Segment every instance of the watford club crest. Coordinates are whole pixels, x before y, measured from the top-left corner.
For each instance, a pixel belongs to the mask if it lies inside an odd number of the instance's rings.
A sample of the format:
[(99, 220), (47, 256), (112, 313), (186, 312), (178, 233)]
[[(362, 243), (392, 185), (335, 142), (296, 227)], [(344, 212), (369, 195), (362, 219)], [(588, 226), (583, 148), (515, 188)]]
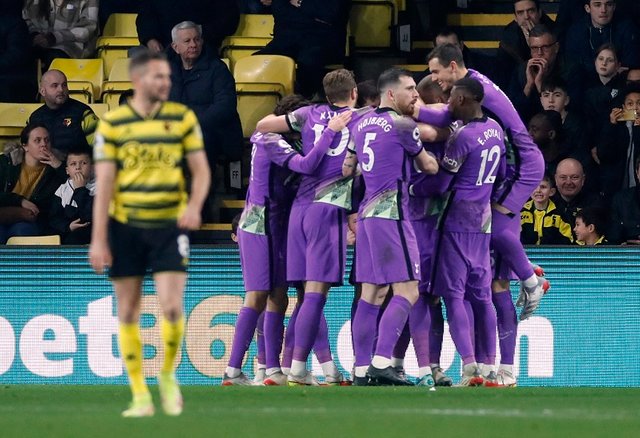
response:
[(67, 118), (63, 119), (63, 124), (65, 127), (69, 127), (72, 123), (72, 119), (70, 118)]

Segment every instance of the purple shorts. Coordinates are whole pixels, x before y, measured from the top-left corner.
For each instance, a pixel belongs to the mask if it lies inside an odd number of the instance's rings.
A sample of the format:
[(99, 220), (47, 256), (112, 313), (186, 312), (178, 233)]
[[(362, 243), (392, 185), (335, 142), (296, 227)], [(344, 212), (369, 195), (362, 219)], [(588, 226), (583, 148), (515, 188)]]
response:
[(437, 216), (431, 216), (420, 220), (410, 222), (412, 226), (416, 237), (420, 258), (420, 264), (421, 276), (419, 284), (419, 293), (429, 293), (431, 273), (436, 232)]
[(477, 298), (486, 296), (491, 300), (491, 270), (489, 252), (490, 234), (440, 231), (437, 235), (437, 241), (434, 254), (434, 261), (432, 275), (432, 293), (439, 296), (464, 298), (468, 290)]
[(286, 248), (284, 242), (284, 234), (281, 230), (266, 236), (250, 233), (238, 228), (238, 240), (245, 291), (270, 291), (277, 287), (286, 287)]
[(357, 282), (383, 285), (407, 281), (420, 281), (420, 257), (416, 241), (416, 237), (410, 222), (406, 220), (399, 221), (379, 218), (366, 218), (359, 221), (356, 242), (356, 278)]
[(329, 283), (336, 285), (342, 284), (345, 270), (346, 250), (346, 213), (344, 209), (332, 205), (321, 203), (313, 203), (309, 204), (294, 204), (290, 215), (287, 242), (287, 278), (289, 282), (315, 281)]

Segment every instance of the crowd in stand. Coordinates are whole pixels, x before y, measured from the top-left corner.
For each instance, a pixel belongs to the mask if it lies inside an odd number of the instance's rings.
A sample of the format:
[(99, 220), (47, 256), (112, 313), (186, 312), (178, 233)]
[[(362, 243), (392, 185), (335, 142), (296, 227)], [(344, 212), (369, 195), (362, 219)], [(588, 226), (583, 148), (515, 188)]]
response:
[[(186, 104), (195, 111), (203, 128), (206, 151), (212, 170), (216, 163), (241, 159), (243, 148), (242, 130), (236, 108), (235, 89), (232, 75), (219, 58), (221, 41), (236, 30), (240, 13), (271, 13), (275, 16), (274, 40), (259, 53), (288, 55), (297, 60), (297, 91), (310, 98), (319, 87), (326, 64), (343, 62), (350, 2), (309, 0), (184, 0), (180, 2), (153, 0), (124, 1), (112, 0), (0, 0), (0, 102), (29, 102), (40, 98), (45, 104), (32, 115), (19, 143), (1, 155), (0, 242), (13, 235), (57, 233), (64, 236), (77, 228), (72, 224), (62, 231), (56, 221), (44, 216), (61, 210), (49, 207), (66, 201), (55, 192), (64, 185), (91, 194), (90, 176), (83, 177), (68, 155), (92, 144), (97, 118), (89, 106), (70, 98), (64, 74), (54, 69), (43, 75), (36, 94), (36, 59), (40, 59), (43, 72), (54, 57), (94, 57), (96, 40), (109, 14), (119, 12), (138, 12), (137, 27), (140, 43), (152, 51), (166, 51), (172, 66), (172, 99)], [(522, 213), (524, 243), (534, 244), (584, 243), (575, 230), (579, 210), (590, 207), (579, 222), (591, 221), (605, 239), (597, 239), (597, 243), (634, 244), (640, 243), (640, 189), (638, 182), (640, 119), (640, 39), (638, 2), (622, 0), (562, 0), (555, 22), (543, 11), (538, 0), (514, 0), (514, 20), (506, 26), (495, 58), (466, 48), (459, 29), (445, 28), (436, 34), (435, 44), (450, 42), (460, 45), (467, 65), (485, 73), (503, 89), (513, 103), (545, 158), (547, 176)], [(40, 139), (42, 154), (30, 154), (29, 147), (33, 135)], [(362, 90), (372, 89), (371, 83), (362, 83)], [(39, 227), (20, 225), (26, 222)]]

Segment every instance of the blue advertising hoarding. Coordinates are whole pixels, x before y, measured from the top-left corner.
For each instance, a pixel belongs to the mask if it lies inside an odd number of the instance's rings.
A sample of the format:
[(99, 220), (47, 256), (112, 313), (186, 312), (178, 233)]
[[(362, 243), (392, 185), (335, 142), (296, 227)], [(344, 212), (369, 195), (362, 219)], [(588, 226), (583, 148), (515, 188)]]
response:
[[(640, 386), (640, 267), (640, 249), (619, 247), (555, 247), (529, 249), (530, 258), (544, 267), (552, 287), (535, 316), (519, 325), (516, 370), (520, 386)], [(111, 287), (105, 276), (95, 275), (87, 264), (87, 248), (67, 247), (0, 247), (0, 383), (77, 384), (126, 384), (117, 346), (117, 321)], [(243, 287), (237, 247), (199, 247), (192, 249), (190, 273), (185, 299), (187, 326), (177, 377), (184, 384), (212, 385), (220, 383), (229, 354), (235, 321), (242, 302)], [(350, 311), (353, 289), (347, 285), (331, 291), (325, 311), (335, 360), (343, 371), (350, 372), (353, 361), (350, 339)], [(161, 344), (159, 332), (159, 308), (153, 292), (153, 284), (148, 278), (144, 284), (142, 334), (145, 345), (145, 371), (148, 376), (156, 376), (161, 364)], [(447, 333), (445, 337), (441, 363), (451, 376), (460, 374), (460, 360)], [(245, 365), (246, 374), (253, 375), (255, 360), (255, 342), (251, 347)], [(410, 345), (406, 365), (409, 376), (417, 374), (417, 365)], [(322, 372), (315, 359), (309, 364), (319, 376)]]

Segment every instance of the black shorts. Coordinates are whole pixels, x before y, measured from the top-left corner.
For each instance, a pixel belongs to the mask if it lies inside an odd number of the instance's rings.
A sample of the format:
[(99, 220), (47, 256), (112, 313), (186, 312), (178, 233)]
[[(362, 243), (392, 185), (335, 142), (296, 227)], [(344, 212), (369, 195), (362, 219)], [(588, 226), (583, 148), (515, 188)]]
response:
[(110, 278), (143, 276), (149, 271), (153, 273), (171, 271), (178, 271), (185, 272), (187, 268), (189, 255), (189, 238), (186, 232), (174, 226), (159, 228), (140, 228), (120, 223), (112, 219), (109, 223), (109, 241), (113, 259), (109, 274)]

